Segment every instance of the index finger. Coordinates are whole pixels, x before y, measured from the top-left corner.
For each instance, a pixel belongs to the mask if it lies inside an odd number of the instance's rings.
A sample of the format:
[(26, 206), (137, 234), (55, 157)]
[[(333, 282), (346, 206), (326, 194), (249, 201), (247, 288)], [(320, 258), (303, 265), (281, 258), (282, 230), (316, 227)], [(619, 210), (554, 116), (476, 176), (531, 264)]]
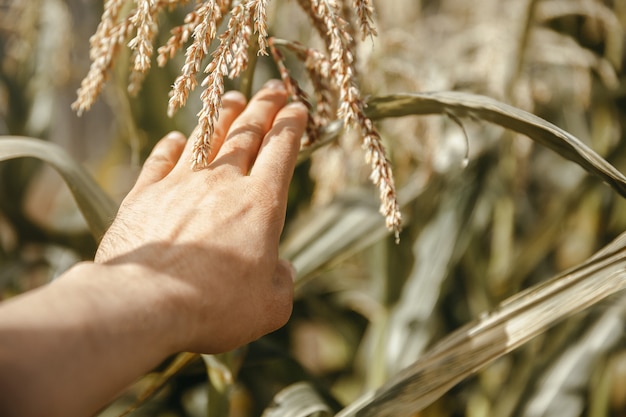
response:
[(250, 176), (260, 178), (265, 184), (274, 188), (277, 192), (286, 194), (293, 174), (302, 137), (305, 129), (308, 116), (308, 111), (305, 105), (299, 102), (293, 102), (282, 108), (276, 116), (270, 130), (265, 136), (254, 164), (250, 171)]

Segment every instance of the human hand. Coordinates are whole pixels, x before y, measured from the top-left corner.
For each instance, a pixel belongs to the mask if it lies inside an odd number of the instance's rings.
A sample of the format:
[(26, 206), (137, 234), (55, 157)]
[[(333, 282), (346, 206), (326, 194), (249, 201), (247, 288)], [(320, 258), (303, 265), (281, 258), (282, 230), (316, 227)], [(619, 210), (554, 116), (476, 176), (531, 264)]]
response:
[(303, 105), (286, 105), (287, 93), (275, 82), (260, 91), (247, 106), (244, 97), (237, 93), (226, 94), (214, 137), (213, 150), (208, 168), (194, 173), (190, 168), (191, 147), (181, 134), (173, 134), (159, 142), (146, 162), (137, 182), (122, 204), (112, 225), (103, 238), (94, 262), (85, 262), (75, 265), (50, 284), (0, 303), (0, 388), (0, 414), (8, 416), (31, 416), (92, 415), (124, 387), (168, 356), (179, 351), (214, 353), (225, 351), (251, 341), (283, 325), (291, 313), (293, 289), (290, 265), (278, 259), (278, 241), (283, 227), (288, 189), (307, 115)]
[(122, 203), (115, 220), (100, 244), (95, 259), (97, 263), (125, 268), (149, 290), (158, 293), (168, 308), (154, 313), (172, 312), (179, 318), (177, 349), (213, 353), (229, 350), (251, 341), (284, 325), (291, 313), (293, 292), (293, 271), (289, 263), (278, 259), (278, 245), (284, 222), (288, 190), (307, 117), (306, 108), (300, 103), (287, 104), (287, 94), (279, 81), (271, 81), (252, 98), (247, 106), (244, 96), (234, 91), (225, 94), (219, 120), (216, 125), (209, 167), (195, 172), (190, 169), (191, 139), (186, 147), (182, 134), (171, 134), (157, 144), (145, 164), (136, 184)]

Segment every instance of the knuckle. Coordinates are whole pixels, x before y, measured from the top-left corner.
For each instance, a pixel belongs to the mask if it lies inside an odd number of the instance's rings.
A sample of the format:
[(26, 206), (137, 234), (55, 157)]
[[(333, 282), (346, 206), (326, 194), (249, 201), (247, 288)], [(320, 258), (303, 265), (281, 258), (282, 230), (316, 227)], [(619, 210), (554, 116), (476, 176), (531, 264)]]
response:
[(149, 156), (144, 162), (144, 166), (156, 166), (169, 165), (173, 165), (175, 161), (170, 157), (171, 152), (166, 149), (161, 149)]
[(240, 137), (249, 137), (256, 138), (264, 136), (268, 129), (264, 122), (260, 120), (252, 119), (254, 120), (247, 120), (243, 121), (242, 125), (235, 128), (232, 133), (234, 139)]
[(258, 125), (250, 125), (250, 129), (231, 132), (222, 146), (224, 153), (239, 152), (246, 152), (256, 147), (258, 143), (260, 143), (264, 136), (264, 134), (262, 127)]
[(264, 333), (268, 333), (276, 330), (282, 327), (287, 323), (291, 316), (293, 308), (293, 304), (291, 296), (290, 297), (286, 291), (280, 291), (281, 295), (277, 295), (267, 307), (266, 314), (266, 324)]

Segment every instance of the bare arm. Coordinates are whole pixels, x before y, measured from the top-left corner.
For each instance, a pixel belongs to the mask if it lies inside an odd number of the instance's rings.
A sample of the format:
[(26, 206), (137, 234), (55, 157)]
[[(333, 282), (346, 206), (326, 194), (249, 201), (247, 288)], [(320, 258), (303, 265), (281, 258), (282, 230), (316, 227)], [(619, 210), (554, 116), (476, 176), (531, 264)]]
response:
[(288, 263), (278, 260), (278, 243), (284, 222), (287, 194), (306, 118), (306, 110), (300, 105), (286, 105), (286, 93), (276, 82), (261, 90), (246, 106), (244, 97), (235, 93), (227, 94), (216, 130), (211, 164), (205, 170), (194, 172), (189, 169), (190, 150), (181, 134), (172, 134), (158, 144), (146, 163), (136, 184), (124, 201), (113, 224), (100, 245), (95, 261), (78, 264), (53, 283), (0, 305), (0, 414), (4, 416), (84, 416), (93, 414), (124, 387), (176, 351), (222, 352), (249, 342), (282, 326), (291, 314), (293, 273)]

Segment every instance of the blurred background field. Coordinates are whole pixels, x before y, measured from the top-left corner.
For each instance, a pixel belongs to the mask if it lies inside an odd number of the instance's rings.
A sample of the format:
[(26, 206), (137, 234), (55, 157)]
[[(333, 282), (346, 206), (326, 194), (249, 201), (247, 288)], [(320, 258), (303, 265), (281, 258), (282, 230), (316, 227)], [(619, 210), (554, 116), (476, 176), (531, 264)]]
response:
[[(285, 328), (225, 357), (195, 359), (168, 382), (163, 390), (134, 413), (139, 416), (260, 415), (280, 389), (300, 380), (310, 381), (332, 414), (383, 383), (452, 331), (496, 307), (503, 299), (578, 264), (626, 230), (626, 203), (615, 191), (571, 162), (525, 137), (474, 118), (463, 119), (462, 128), (452, 117), (429, 115), (387, 119), (377, 122), (393, 165), (405, 221), (399, 245), (386, 232), (357, 135), (348, 131), (335, 143), (320, 148), (298, 167), (292, 186), (282, 252), (299, 269), (293, 317)], [(378, 36), (358, 44), (359, 79), (364, 93), (372, 97), (404, 92), (461, 91), (485, 95), (536, 114), (573, 134), (626, 173), (626, 0), (379, 0), (374, 2)], [(0, 134), (36, 137), (58, 144), (85, 167), (117, 203), (127, 193), (152, 145), (171, 129), (191, 133), (199, 109), (198, 90), (172, 119), (166, 117), (168, 93), (184, 59), (179, 55), (164, 67), (151, 69), (137, 98), (127, 94), (128, 52), (124, 52), (97, 104), (80, 118), (69, 108), (89, 67), (89, 41), (103, 12), (100, 0), (0, 0)], [(619, 294), (568, 319), (464, 381), (421, 412), (419, 416), (626, 416), (626, 300)], [(32, 158), (0, 162), (0, 293), (3, 299), (46, 283), (74, 262), (92, 257), (96, 245), (63, 180), (53, 169)], [(320, 40), (295, 1), (275, 0), (269, 3), (270, 35), (320, 47)], [(141, 380), (101, 415), (118, 416), (142, 388), (151, 384), (156, 373)], [(271, 59), (261, 56), (255, 69), (254, 88), (280, 75)], [(185, 14), (178, 9), (162, 18), (158, 45), (168, 40), (166, 28), (179, 23)], [(286, 54), (292, 73), (309, 90), (301, 64)], [(228, 413), (206, 398), (211, 388), (230, 405)], [(238, 81), (227, 83), (227, 88), (238, 88)]]

